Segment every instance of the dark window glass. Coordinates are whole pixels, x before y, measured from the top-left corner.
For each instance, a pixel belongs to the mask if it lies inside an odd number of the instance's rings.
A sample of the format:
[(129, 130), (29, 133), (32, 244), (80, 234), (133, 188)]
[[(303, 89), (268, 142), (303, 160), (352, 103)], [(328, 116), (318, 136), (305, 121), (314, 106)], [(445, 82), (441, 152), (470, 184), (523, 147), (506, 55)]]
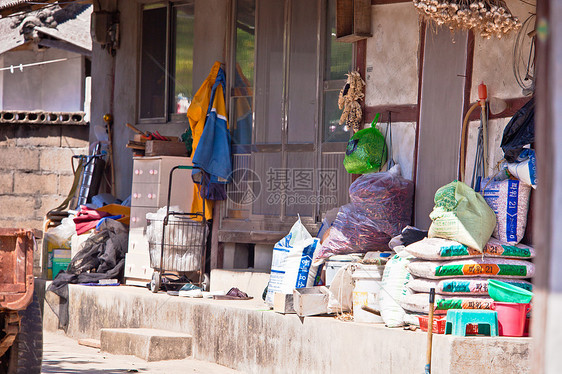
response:
[(166, 20), (167, 12), (166, 7), (162, 6), (156, 8), (144, 9), (142, 19), (142, 45), (140, 94), (140, 118), (161, 118), (165, 116), (166, 63)]
[(233, 84), (232, 97), (230, 109), (232, 113), (232, 121), (231, 125), (232, 139), (233, 144), (239, 144), (244, 145), (252, 143), (253, 111), (253, 90), (255, 55), (255, 0), (242, 0), (237, 2), (236, 17), (236, 41), (234, 81)]

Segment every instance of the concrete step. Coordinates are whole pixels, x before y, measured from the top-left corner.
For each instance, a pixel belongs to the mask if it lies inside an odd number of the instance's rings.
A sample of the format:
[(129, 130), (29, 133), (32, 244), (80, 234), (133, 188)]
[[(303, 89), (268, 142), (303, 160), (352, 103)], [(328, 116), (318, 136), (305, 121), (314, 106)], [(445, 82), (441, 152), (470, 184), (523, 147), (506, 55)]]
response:
[(100, 344), (101, 342), (101, 350), (109, 353), (123, 355), (133, 355), (147, 361), (154, 361), (184, 359), (192, 355), (192, 336), (187, 334), (174, 332), (165, 330), (142, 328), (105, 328), (101, 330)]
[(79, 339), (78, 342), (79, 345), (82, 345), (87, 347), (99, 349), (101, 348), (101, 344), (100, 340), (96, 339)]
[[(91, 338), (98, 339), (105, 328), (122, 328), (140, 326), (193, 335), (192, 358), (216, 363), (246, 373), (376, 373), (409, 374), (422, 372), (426, 362), (427, 334), (420, 331), (415, 332), (387, 328), (382, 324), (344, 322), (331, 317), (310, 317), (300, 318), (294, 314), (283, 315), (268, 310), (260, 299), (227, 301), (223, 300), (197, 299), (170, 296), (162, 292), (155, 294), (146, 289), (125, 286), (115, 287), (92, 287), (70, 284), (69, 289), (69, 324), (65, 334), (76, 339)], [(433, 334), (432, 373), (449, 374), (467, 373), (490, 374), (526, 374), (531, 372), (531, 360), (532, 338), (486, 337), (463, 337)], [(50, 306), (45, 306), (43, 315), (44, 327), (47, 331), (56, 331), (59, 323)], [(114, 353), (125, 342), (103, 349)], [(175, 344), (166, 344), (166, 349), (173, 349)]]

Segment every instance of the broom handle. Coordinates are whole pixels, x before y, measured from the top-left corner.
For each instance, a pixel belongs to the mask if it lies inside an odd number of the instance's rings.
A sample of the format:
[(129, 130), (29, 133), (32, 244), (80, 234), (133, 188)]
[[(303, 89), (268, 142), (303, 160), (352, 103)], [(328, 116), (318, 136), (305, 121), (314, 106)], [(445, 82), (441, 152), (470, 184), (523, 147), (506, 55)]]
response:
[(429, 312), (428, 323), (427, 356), (427, 363), (425, 369), (425, 374), (430, 374), (431, 372), (432, 345), (433, 322), (434, 312), (435, 289), (431, 287), (429, 297)]

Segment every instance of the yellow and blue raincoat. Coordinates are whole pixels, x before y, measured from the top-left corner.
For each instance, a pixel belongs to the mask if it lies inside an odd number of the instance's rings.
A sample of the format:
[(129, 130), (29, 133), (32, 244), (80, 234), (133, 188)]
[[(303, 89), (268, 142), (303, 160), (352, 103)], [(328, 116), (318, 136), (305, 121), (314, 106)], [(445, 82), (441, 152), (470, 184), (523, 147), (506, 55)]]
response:
[(195, 213), (202, 212), (202, 206), (201, 189), (203, 188), (206, 196), (205, 215), (207, 219), (212, 219), (213, 202), (210, 198), (214, 200), (224, 199), (226, 195), (218, 196), (209, 196), (209, 191), (213, 188), (224, 191), (224, 185), (229, 182), (232, 173), (231, 150), (231, 141), (228, 125), (225, 101), (225, 76), (224, 71), (220, 66), (220, 62), (216, 61), (213, 66), (209, 75), (195, 95), (187, 113), (193, 138), (193, 152), (192, 161), (194, 166), (198, 166), (208, 175), (209, 185), (205, 187), (201, 184), (201, 173), (195, 170), (193, 176), (195, 183), (194, 193), (191, 211)]

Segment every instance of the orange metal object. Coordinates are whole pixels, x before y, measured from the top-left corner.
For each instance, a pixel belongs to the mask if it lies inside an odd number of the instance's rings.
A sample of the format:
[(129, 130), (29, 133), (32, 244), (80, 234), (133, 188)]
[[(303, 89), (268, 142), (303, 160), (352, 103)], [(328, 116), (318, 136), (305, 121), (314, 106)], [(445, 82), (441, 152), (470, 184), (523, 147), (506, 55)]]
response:
[(8, 310), (11, 311), (23, 310), (31, 303), (32, 299), (34, 286), (33, 267), (33, 253), (35, 241), (33, 232), (29, 230), (0, 228), (0, 312)]
[(479, 84), (478, 89), (479, 100), (481, 103), (481, 104), (487, 100), (487, 86), (482, 82), (483, 83)]

